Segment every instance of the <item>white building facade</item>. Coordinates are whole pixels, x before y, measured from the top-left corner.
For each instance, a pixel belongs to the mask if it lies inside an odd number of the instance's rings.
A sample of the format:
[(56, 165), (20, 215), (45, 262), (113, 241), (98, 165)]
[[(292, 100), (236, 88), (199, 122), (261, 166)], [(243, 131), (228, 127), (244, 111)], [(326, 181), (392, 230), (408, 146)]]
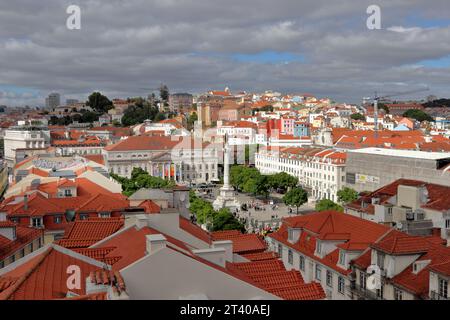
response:
[(346, 154), (332, 149), (314, 148), (264, 148), (255, 155), (255, 160), (256, 168), (263, 174), (275, 174), (281, 172), (285, 172), (294, 176), (298, 177), (300, 183), (310, 194), (315, 200), (326, 199), (337, 201), (337, 193), (344, 185), (345, 181), (345, 164)]

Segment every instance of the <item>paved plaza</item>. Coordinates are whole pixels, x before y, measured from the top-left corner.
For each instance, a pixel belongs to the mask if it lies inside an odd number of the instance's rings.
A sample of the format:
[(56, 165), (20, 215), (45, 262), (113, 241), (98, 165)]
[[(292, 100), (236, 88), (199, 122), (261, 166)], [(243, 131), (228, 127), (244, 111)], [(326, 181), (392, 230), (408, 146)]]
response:
[[(283, 194), (271, 193), (267, 199), (260, 197), (255, 197), (251, 195), (236, 192), (236, 197), (241, 205), (246, 204), (247, 206), (247, 210), (243, 210), (241, 209), (235, 212), (238, 218), (246, 219), (247, 225), (251, 232), (255, 228), (261, 229), (261, 225), (268, 225), (272, 227), (277, 227), (282, 218), (296, 215), (296, 208), (287, 206), (282, 201)], [(219, 192), (218, 188), (212, 188), (210, 193), (208, 194), (201, 192), (198, 194), (203, 198), (211, 202), (215, 200)], [(303, 205), (299, 209), (299, 215), (302, 215), (310, 213), (314, 211), (314, 203), (308, 203)], [(291, 209), (291, 214), (289, 209)]]

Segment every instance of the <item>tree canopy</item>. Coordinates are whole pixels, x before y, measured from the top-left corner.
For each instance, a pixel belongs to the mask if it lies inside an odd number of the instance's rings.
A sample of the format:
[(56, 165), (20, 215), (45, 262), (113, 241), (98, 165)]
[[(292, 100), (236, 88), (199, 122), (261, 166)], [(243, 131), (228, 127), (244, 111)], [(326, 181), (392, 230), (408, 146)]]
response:
[(158, 113), (158, 109), (156, 106), (152, 106), (149, 102), (145, 101), (141, 101), (137, 101), (132, 105), (125, 111), (121, 121), (123, 126), (129, 126), (144, 122), (144, 120), (155, 120)]
[(190, 210), (194, 215), (200, 224), (207, 224), (207, 226), (211, 231), (232, 230), (240, 230), (241, 232), (245, 232), (245, 227), (240, 221), (235, 218), (227, 208), (223, 208), (217, 211), (215, 211), (211, 203), (195, 195), (195, 192), (191, 190), (189, 199), (190, 203)]
[(341, 212), (343, 212), (343, 207), (339, 205), (331, 200), (327, 199), (323, 199), (319, 201), (318, 201), (315, 206), (315, 210), (319, 212), (322, 211), (333, 210)]
[(150, 176), (148, 172), (140, 168), (133, 168), (131, 175), (131, 178), (122, 177), (114, 173), (110, 173), (110, 176), (117, 181), (122, 185), (122, 193), (127, 196), (131, 195), (141, 188), (156, 188), (158, 189), (163, 188), (167, 188), (175, 186), (175, 182), (171, 180), (167, 180), (157, 177)]
[(403, 115), (405, 117), (412, 118), (416, 120), (421, 122), (424, 121), (433, 121), (433, 118), (422, 110), (414, 109), (409, 109), (411, 110), (407, 110)]
[(304, 204), (308, 202), (308, 197), (307, 192), (302, 188), (298, 187), (292, 189), (286, 193), (283, 197), (283, 202), (287, 205), (291, 206), (295, 206), (297, 210), (296, 213), (298, 214), (299, 207)]
[(337, 193), (338, 201), (343, 203), (346, 204), (351, 202), (357, 200), (358, 196), (359, 195), (357, 191), (353, 189), (348, 187), (344, 187), (344, 188), (338, 191)]
[(360, 120), (364, 121), (366, 120), (365, 116), (360, 113), (353, 113), (350, 117), (352, 118), (350, 119), (356, 120)]
[(160, 96), (161, 100), (167, 102), (169, 98), (169, 90), (167, 86), (168, 85), (162, 84), (160, 87)]
[(99, 92), (93, 92), (88, 98), (88, 100), (86, 104), (96, 111), (96, 112), (103, 113), (107, 112), (109, 109), (113, 108), (112, 100), (111, 102), (107, 97), (103, 95)]
[(298, 178), (288, 174), (289, 173), (283, 172), (282, 172), (269, 176), (269, 183), (271, 188), (276, 189), (281, 189), (286, 190), (293, 187), (297, 186), (298, 182)]
[(192, 129), (193, 128), (195, 123), (198, 119), (198, 116), (196, 112), (192, 112), (194, 113), (190, 114), (188, 119), (187, 122), (188, 129)]

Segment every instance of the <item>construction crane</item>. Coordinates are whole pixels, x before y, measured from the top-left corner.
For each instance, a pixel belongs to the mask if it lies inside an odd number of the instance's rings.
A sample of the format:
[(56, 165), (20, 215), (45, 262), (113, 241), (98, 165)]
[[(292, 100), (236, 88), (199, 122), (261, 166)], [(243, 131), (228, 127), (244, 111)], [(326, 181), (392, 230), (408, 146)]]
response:
[[(392, 94), (383, 96), (378, 96), (377, 92), (375, 92), (375, 96), (370, 99), (373, 99), (374, 111), (374, 124), (375, 138), (379, 137), (378, 136), (378, 103), (380, 100), (384, 100), (388, 98), (406, 95), (416, 93), (427, 91), (430, 89), (427, 87), (423, 88), (409, 91), (405, 92), (397, 93)], [(367, 99), (369, 98), (365, 98), (363, 99)]]

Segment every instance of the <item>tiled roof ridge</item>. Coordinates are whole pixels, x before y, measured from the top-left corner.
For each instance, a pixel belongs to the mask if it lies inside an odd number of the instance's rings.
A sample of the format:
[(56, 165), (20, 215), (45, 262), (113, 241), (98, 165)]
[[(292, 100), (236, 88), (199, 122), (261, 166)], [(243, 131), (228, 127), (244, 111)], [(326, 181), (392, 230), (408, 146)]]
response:
[(42, 264), (46, 257), (50, 254), (53, 249), (54, 248), (50, 246), (46, 251), (42, 253), (36, 261), (34, 261), (30, 268), (21, 276), (20, 276), (14, 284), (1, 293), (0, 294), (0, 300), (8, 300), (11, 296), (32, 273)]

